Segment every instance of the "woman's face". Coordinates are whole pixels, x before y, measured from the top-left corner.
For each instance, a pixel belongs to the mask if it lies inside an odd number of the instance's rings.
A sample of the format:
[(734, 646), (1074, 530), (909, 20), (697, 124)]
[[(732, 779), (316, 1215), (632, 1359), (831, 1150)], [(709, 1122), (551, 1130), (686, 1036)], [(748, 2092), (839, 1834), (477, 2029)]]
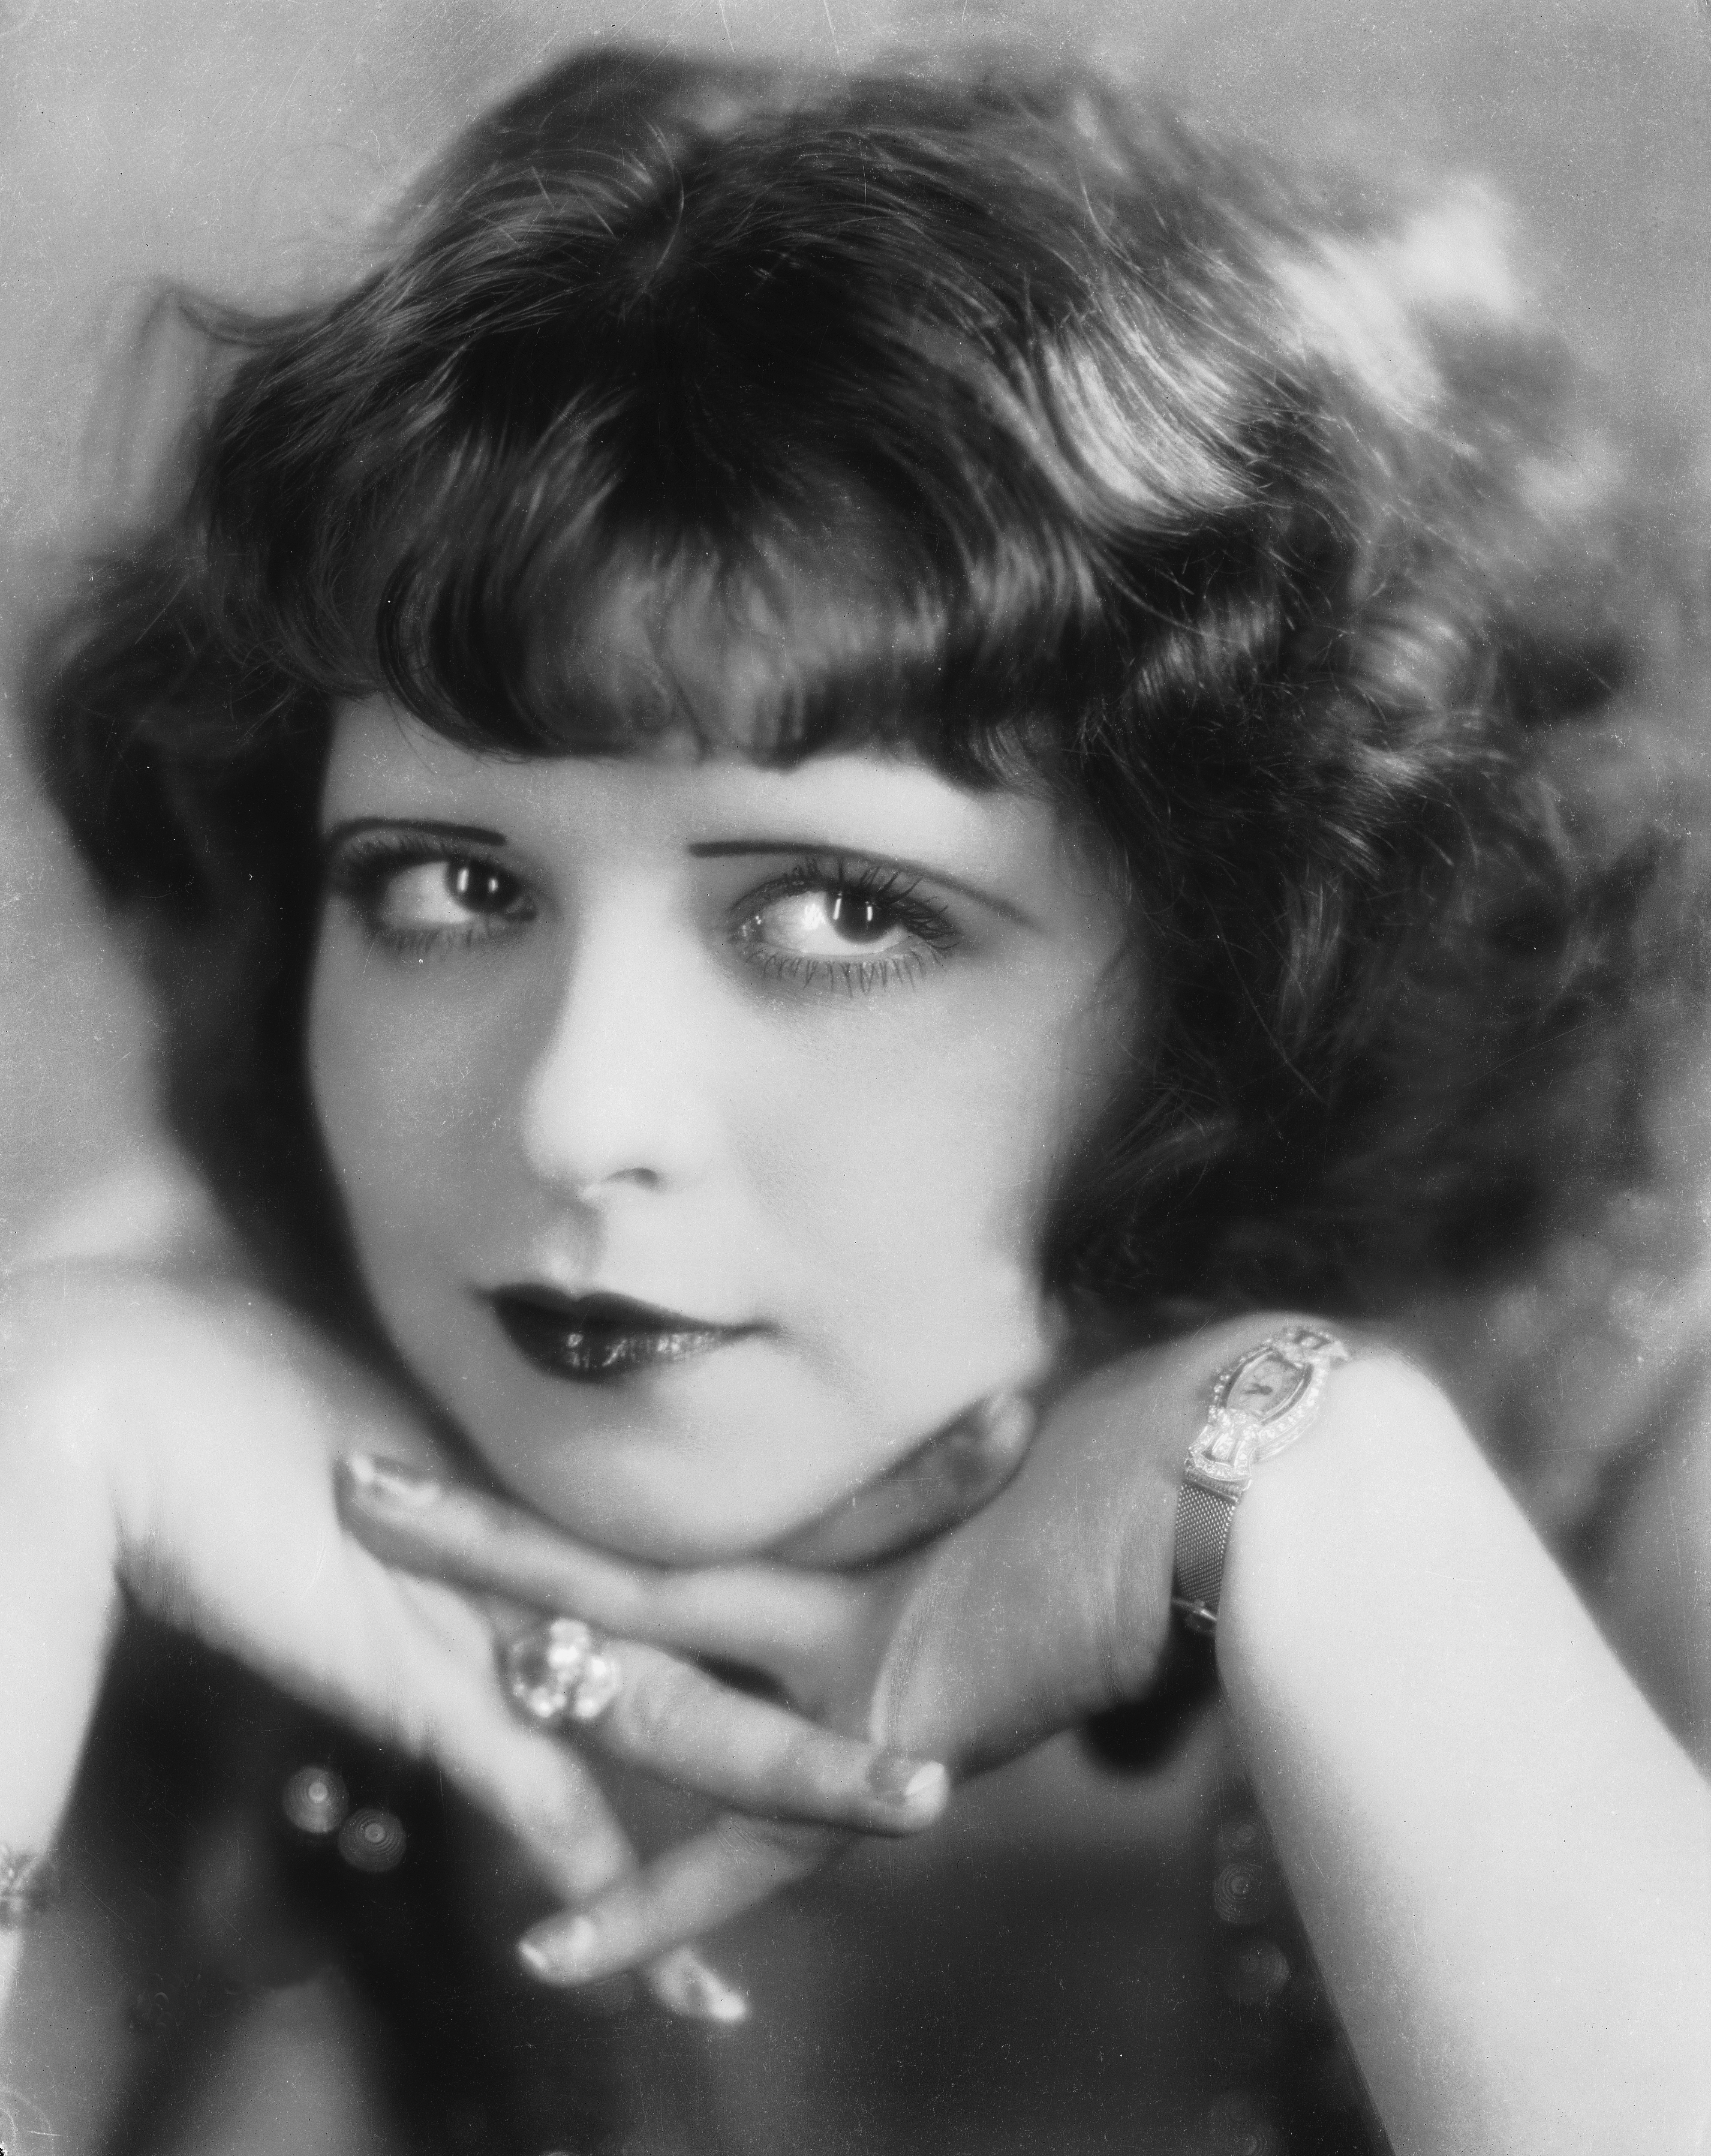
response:
[(1120, 905), (1046, 803), (1012, 792), (967, 792), (908, 757), (830, 753), (786, 773), (683, 754), (519, 762), (464, 752), (378, 700), (346, 709), (337, 724), (324, 803), (330, 884), (313, 986), (309, 1055), (319, 1118), (374, 1303), (398, 1351), (508, 1485), (573, 1532), (628, 1553), (674, 1561), (751, 1553), (812, 1521), (985, 1395), (1039, 1377), (1055, 1345), (1038, 1258), (1055, 1174), (1114, 1086), (1135, 1037), (1138, 983)]

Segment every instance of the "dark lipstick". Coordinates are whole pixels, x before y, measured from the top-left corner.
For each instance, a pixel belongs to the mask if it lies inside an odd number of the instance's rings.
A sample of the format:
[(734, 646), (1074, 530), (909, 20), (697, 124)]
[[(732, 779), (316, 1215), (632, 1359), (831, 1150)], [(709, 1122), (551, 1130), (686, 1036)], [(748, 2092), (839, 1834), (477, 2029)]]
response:
[(505, 1336), (526, 1359), (549, 1375), (584, 1382), (610, 1383), (640, 1372), (684, 1360), (750, 1334), (756, 1328), (715, 1325), (619, 1296), (600, 1293), (571, 1296), (546, 1286), (520, 1285), (499, 1288), (488, 1297)]

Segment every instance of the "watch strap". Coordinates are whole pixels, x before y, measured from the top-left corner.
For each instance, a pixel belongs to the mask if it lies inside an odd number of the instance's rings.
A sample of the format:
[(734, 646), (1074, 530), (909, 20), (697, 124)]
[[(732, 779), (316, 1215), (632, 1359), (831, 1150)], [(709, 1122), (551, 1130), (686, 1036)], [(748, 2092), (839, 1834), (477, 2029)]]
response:
[(1186, 1475), (1179, 1489), (1176, 1524), (1175, 1570), (1172, 1609), (1189, 1630), (1204, 1635), (1215, 1634), (1227, 1545), (1239, 1493), (1212, 1489), (1187, 1479)]

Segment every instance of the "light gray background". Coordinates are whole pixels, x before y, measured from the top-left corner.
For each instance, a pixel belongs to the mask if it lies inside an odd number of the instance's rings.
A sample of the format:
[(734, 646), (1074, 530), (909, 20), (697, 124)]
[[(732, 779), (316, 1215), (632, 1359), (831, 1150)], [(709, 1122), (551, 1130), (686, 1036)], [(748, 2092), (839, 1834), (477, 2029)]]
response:
[[(110, 490), (117, 353), (152, 280), (175, 278), (252, 299), (290, 296), (348, 258), (363, 217), (453, 129), (545, 59), (582, 41), (620, 40), (797, 51), (834, 66), (957, 42), (1019, 37), (1047, 54), (1089, 49), (1145, 76), (1206, 118), (1319, 154), (1485, 175), (1511, 200), (1594, 360), (1641, 403), (1679, 417), (1683, 485), (1704, 478), (1711, 372), (1711, 21), (1696, 0), (1430, 0), (1416, 8), (1320, 0), (657, 0), (616, 6), (559, 0), (0, 0), (0, 635), (10, 639), (52, 558), (86, 539)], [(0, 1258), (54, 1188), (97, 1169), (148, 1115), (148, 1031), (139, 996), (18, 763), (8, 719), (0, 722)]]

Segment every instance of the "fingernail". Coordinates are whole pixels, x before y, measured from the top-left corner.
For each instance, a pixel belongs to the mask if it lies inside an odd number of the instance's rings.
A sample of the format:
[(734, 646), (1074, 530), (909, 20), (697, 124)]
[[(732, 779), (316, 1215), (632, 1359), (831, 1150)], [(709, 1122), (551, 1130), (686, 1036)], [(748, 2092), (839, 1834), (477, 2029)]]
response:
[(1023, 1445), (1032, 1435), (1039, 1417), (1037, 1407), (1030, 1399), (1020, 1393), (1004, 1393), (995, 1395), (983, 1404), (979, 1419), (981, 1434), (987, 1450), (1006, 1454)]
[(902, 1755), (883, 1753), (870, 1764), (867, 1779), (870, 1790), (885, 1803), (912, 1815), (933, 1816), (941, 1809), (949, 1794), (950, 1783), (947, 1769), (938, 1762), (923, 1762)]
[(528, 1934), (518, 1943), (518, 1957), (534, 1974), (547, 1982), (573, 1983), (581, 1980), (588, 1974), (598, 1942), (598, 1929), (590, 1918), (578, 1916), (566, 1926), (549, 1925)]
[(1037, 1423), (1037, 1411), (1031, 1400), (1018, 1393), (1002, 1393), (982, 1401), (968, 1413), (954, 1434), (949, 1457), (952, 1472), (959, 1483), (976, 1488), (987, 1481), (996, 1464), (1006, 1464), (1024, 1450)]
[(378, 1502), (411, 1509), (426, 1507), (443, 1496), (443, 1486), (436, 1476), (398, 1461), (360, 1451), (347, 1457), (345, 1465), (350, 1480), (361, 1495)]
[(654, 1994), (669, 2010), (686, 2018), (731, 2026), (747, 2019), (750, 2009), (746, 1997), (730, 1984), (691, 1948), (674, 1949), (654, 1964), (650, 1973)]

